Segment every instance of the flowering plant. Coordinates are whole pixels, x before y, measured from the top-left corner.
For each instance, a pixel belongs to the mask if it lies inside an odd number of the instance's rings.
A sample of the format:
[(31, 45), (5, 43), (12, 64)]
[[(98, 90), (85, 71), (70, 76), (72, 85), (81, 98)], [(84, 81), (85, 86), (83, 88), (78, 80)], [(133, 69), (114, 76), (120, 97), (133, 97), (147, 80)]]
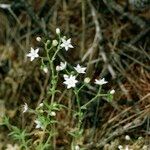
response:
[[(86, 72), (87, 68), (78, 64), (75, 66), (68, 68), (70, 66), (68, 62), (63, 60), (59, 62), (55, 60), (59, 57), (59, 53), (64, 50), (67, 51), (75, 47), (71, 43), (71, 38), (67, 39), (61, 35), (60, 29), (57, 27), (56, 32), (57, 38), (53, 40), (48, 39), (45, 43), (40, 36), (35, 39), (39, 42), (43, 42), (44, 46), (44, 56), (40, 56), (39, 52), (40, 48), (33, 49), (32, 46), (30, 52), (25, 56), (29, 57), (31, 62), (36, 59), (41, 61), (41, 69), (46, 73), (50, 74), (49, 84), (45, 96), (45, 98), (42, 103), (38, 104), (37, 109), (31, 109), (26, 102), (23, 106), (22, 112), (24, 115), (30, 113), (35, 116), (33, 120), (34, 126), (34, 130), (42, 133), (38, 142), (33, 140), (35, 149), (41, 148), (41, 146), (43, 150), (46, 147), (51, 147), (56, 148), (56, 143), (52, 141), (54, 141), (58, 132), (56, 129), (56, 127), (59, 122), (57, 119), (57, 114), (63, 109), (71, 110), (73, 113), (73, 117), (76, 121), (74, 126), (75, 130), (71, 130), (67, 132), (72, 136), (71, 148), (72, 150), (76, 149), (80, 149), (78, 141), (82, 136), (83, 132), (83, 128), (82, 124), (86, 109), (95, 101), (96, 101), (101, 97), (106, 97), (109, 103), (113, 99), (113, 95), (115, 92), (115, 90), (111, 90), (109, 93), (103, 94), (102, 91), (102, 86), (108, 83), (105, 78), (99, 79), (95, 79), (95, 82), (92, 83), (90, 77), (85, 77), (83, 81), (79, 78), (85, 76), (86, 76)], [(77, 106), (73, 108), (69, 108), (66, 106), (57, 102), (57, 93), (61, 93), (61, 89), (57, 89), (58, 85), (59, 78), (63, 77), (63, 82), (59, 83), (67, 90), (69, 90), (74, 94), (73, 98), (76, 102)], [(84, 88), (86, 88), (91, 84), (95, 84), (97, 90), (95, 96), (87, 102), (81, 105), (81, 100), (80, 96), (82, 93)], [(21, 139), (23, 140), (19, 142), (21, 142), (25, 149), (31, 148), (31, 142)], [(14, 130), (12, 135), (19, 135), (15, 132), (18, 130)], [(21, 136), (20, 132), (19, 136)]]

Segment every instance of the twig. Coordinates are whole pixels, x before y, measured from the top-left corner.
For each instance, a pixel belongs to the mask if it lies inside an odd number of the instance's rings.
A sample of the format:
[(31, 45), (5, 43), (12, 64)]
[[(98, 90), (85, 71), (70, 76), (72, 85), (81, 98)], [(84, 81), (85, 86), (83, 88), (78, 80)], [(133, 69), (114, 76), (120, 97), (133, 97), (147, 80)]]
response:
[(116, 75), (115, 71), (114, 71), (112, 66), (107, 62), (109, 62), (107, 58), (106, 54), (104, 50), (103, 39), (102, 31), (100, 27), (100, 26), (96, 13), (96, 11), (90, 0), (88, 0), (88, 3), (91, 9), (92, 14), (95, 25), (96, 32), (93, 43), (92, 45), (84, 56), (82, 60), (83, 62), (90, 54), (90, 61), (91, 61), (95, 52), (94, 48), (95, 49), (98, 45), (99, 46), (100, 54), (101, 55), (103, 60), (107, 66), (107, 67), (108, 70), (114, 79), (116, 77)]
[(81, 53), (80, 57), (81, 55), (81, 59), (85, 51), (85, 27), (86, 29), (85, 24), (86, 26), (85, 21), (85, 2), (87, 1), (83, 0), (82, 1), (82, 5), (81, 3), (82, 7), (82, 34), (81, 47)]
[(48, 34), (45, 28), (42, 24), (41, 21), (37, 15), (35, 15), (35, 14), (32, 7), (30, 6), (26, 0), (20, 0), (20, 3), (22, 3), (22, 7), (23, 5), (26, 11), (30, 17), (39, 27), (41, 29), (46, 36)]
[(150, 32), (150, 27), (147, 28), (143, 30), (135, 37), (129, 42), (131, 45), (136, 43), (147, 34)]

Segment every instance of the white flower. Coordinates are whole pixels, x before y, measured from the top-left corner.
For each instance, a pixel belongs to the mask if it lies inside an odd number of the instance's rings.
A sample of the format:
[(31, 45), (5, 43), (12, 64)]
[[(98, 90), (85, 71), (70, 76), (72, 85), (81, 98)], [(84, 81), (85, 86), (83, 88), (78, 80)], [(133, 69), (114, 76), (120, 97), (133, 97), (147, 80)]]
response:
[(39, 48), (38, 48), (34, 50), (31, 46), (31, 50), (30, 53), (27, 54), (27, 57), (31, 57), (30, 58), (32, 62), (35, 58), (39, 57), (38, 52), (39, 52)]
[(42, 123), (38, 120), (37, 119), (34, 121), (36, 125), (35, 129), (36, 128), (39, 129), (37, 128), (42, 128), (43, 130), (43, 126)]
[(19, 146), (16, 144), (14, 146), (11, 144), (7, 144), (6, 150), (20, 150)]
[(75, 79), (76, 77), (72, 75), (68, 76), (66, 76), (64, 77), (65, 81), (63, 83), (67, 85), (67, 89), (70, 89), (71, 87), (75, 87), (77, 82), (79, 82)]
[(73, 46), (71, 44), (71, 38), (70, 38), (67, 40), (66, 41), (63, 37), (62, 40), (62, 44), (60, 46), (65, 48), (65, 49), (67, 52), (69, 48), (73, 48)]
[(79, 64), (75, 67), (73, 68), (79, 73), (84, 74), (86, 69), (86, 67), (81, 67)]
[(138, 140), (142, 140), (144, 138), (140, 136), (139, 138), (138, 136)]
[(107, 83), (109, 82), (105, 81), (105, 78), (101, 79), (97, 80), (99, 79), (95, 79), (95, 84), (102, 85), (106, 84)]
[(80, 149), (79, 145), (76, 145), (75, 148), (75, 150), (80, 150)]
[(128, 140), (132, 140), (131, 139), (129, 135), (126, 135), (125, 138), (125, 140), (130, 141)]
[(48, 73), (48, 69), (45, 65), (42, 69), (45, 73)]
[(0, 8), (5, 9), (10, 9), (11, 5), (9, 4), (0, 4)]
[(37, 36), (39, 37), (36, 37), (36, 41), (40, 42), (41, 41), (41, 37)]
[(65, 69), (67, 65), (67, 63), (65, 61), (64, 63), (62, 62), (61, 61), (59, 66), (56, 66), (56, 70), (59, 71), (61, 71)]
[(119, 150), (123, 150), (123, 146), (121, 145), (119, 145), (118, 148)]
[(148, 150), (148, 146), (146, 145), (145, 144), (142, 148), (142, 150)]
[(54, 47), (58, 45), (58, 41), (57, 40), (53, 40), (52, 43), (52, 44)]
[(60, 34), (60, 29), (58, 28), (56, 28), (56, 34)]
[(28, 106), (26, 102), (23, 106), (23, 113), (27, 112), (28, 108)]
[(109, 93), (113, 95), (115, 92), (114, 88), (113, 90), (109, 91), (111, 92)]

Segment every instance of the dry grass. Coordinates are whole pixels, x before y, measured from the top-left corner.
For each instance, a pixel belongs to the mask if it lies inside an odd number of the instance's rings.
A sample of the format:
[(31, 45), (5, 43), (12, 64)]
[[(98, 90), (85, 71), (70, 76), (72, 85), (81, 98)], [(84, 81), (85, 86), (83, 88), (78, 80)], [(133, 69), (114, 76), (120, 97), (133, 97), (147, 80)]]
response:
[[(67, 54), (61, 54), (61, 58), (66, 60), (72, 64), (80, 62), (88, 67), (87, 76), (90, 76), (92, 79), (103, 76), (109, 81), (109, 85), (104, 90), (106, 91), (111, 88), (115, 88), (116, 92), (113, 103), (106, 103), (105, 99), (101, 99), (101, 101), (94, 104), (89, 108), (83, 123), (85, 128), (84, 135), (77, 143), (87, 149), (95, 149), (116, 150), (118, 144), (126, 145), (130, 145), (133, 150), (140, 150), (145, 143), (150, 146), (149, 139), (150, 126), (149, 122), (150, 118), (150, 68), (149, 64), (150, 58), (150, 38), (148, 35), (150, 31), (149, 24), (150, 15), (148, 13), (149, 10), (137, 11), (126, 5), (126, 1), (124, 0), (117, 4), (129, 14), (124, 16), (124, 12), (115, 10), (113, 5), (107, 3), (107, 1), (89, 1), (73, 0), (66, 2), (65, 0), (49, 1), (45, 0), (41, 1), (37, 0), (35, 1), (28, 1), (32, 7), (28, 7), (27, 2), (25, 7), (21, 2), (10, 2), (12, 5), (12, 10), (0, 10), (0, 19), (3, 20), (0, 24), (0, 108), (2, 105), (3, 113), (8, 115), (11, 119), (12, 123), (22, 128), (27, 127), (29, 131), (33, 128), (32, 116), (22, 116), (20, 106), (26, 101), (31, 108), (35, 108), (46, 96), (46, 91), (49, 80), (49, 75), (45, 76), (39, 68), (39, 63), (35, 61), (32, 63), (27, 61), (25, 55), (28, 51), (31, 45), (37, 45), (35, 38), (37, 36), (54, 37), (55, 27), (59, 27), (67, 36), (72, 38), (75, 48)], [(57, 116), (60, 123), (58, 126), (59, 134), (56, 145), (61, 149), (68, 149), (71, 139), (66, 133), (73, 129), (74, 120), (71, 117), (71, 113), (64, 110)], [(58, 101), (70, 107), (75, 107), (70, 98), (72, 93), (65, 91), (62, 95), (58, 95)], [(1, 145), (13, 142), (10, 138), (3, 139), (8, 133), (8, 129), (1, 127), (0, 143)], [(94, 94), (94, 90), (87, 89), (83, 96), (83, 103), (87, 101), (90, 96)], [(123, 139), (126, 134), (130, 134), (133, 140), (128, 142)], [(132, 15), (136, 16), (138, 20), (133, 20)], [(38, 138), (38, 134), (34, 137)], [(142, 136), (142, 139), (137, 139)]]

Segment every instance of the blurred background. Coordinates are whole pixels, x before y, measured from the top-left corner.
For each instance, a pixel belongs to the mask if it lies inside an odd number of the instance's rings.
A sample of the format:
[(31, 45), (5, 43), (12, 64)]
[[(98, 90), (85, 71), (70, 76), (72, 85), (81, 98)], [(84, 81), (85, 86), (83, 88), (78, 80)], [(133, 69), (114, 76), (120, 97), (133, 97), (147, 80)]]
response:
[[(93, 138), (98, 148), (115, 150), (114, 146), (116, 142), (120, 141), (124, 142), (122, 138), (118, 139), (118, 136), (122, 136), (129, 133), (134, 140), (131, 144), (132, 149), (136, 150), (140, 150), (145, 143), (150, 144), (150, 80), (150, 1), (148, 0), (69, 0), (0, 0), (0, 124), (4, 115), (8, 115), (12, 123), (18, 126), (22, 127), (30, 125), (24, 121), (32, 118), (25, 118), (21, 120), (20, 106), (26, 102), (32, 109), (36, 106), (39, 99), (44, 99), (46, 90), (48, 85), (48, 76), (40, 70), (40, 61), (35, 61), (31, 62), (25, 57), (31, 47), (40, 47), (40, 53), (42, 53), (42, 45), (35, 40), (37, 36), (41, 36), (44, 40), (55, 37), (55, 29), (60, 28), (62, 34), (71, 39), (74, 48), (66, 53), (62, 52), (61, 57), (72, 65), (79, 63), (87, 67), (87, 71), (86, 75), (94, 81), (94, 78), (105, 77), (109, 84), (103, 88), (105, 92), (111, 89), (116, 89), (114, 99), (110, 104), (104, 99), (99, 103), (94, 103), (89, 109), (84, 120), (84, 124), (85, 130), (83, 139), (80, 142), (81, 145), (87, 145), (88, 150), (95, 145), (89, 144)], [(5, 136), (10, 132), (4, 127), (0, 129), (0, 149), (7, 143), (13, 141)], [(83, 99), (83, 103), (96, 92), (92, 87), (84, 92)], [(63, 132), (57, 145), (63, 145), (64, 147), (69, 143), (69, 139)], [(64, 130), (68, 130), (69, 122), (63, 113), (60, 118), (68, 123)], [(144, 137), (139, 142), (138, 137)], [(93, 135), (92, 139), (90, 138), (91, 132)]]

